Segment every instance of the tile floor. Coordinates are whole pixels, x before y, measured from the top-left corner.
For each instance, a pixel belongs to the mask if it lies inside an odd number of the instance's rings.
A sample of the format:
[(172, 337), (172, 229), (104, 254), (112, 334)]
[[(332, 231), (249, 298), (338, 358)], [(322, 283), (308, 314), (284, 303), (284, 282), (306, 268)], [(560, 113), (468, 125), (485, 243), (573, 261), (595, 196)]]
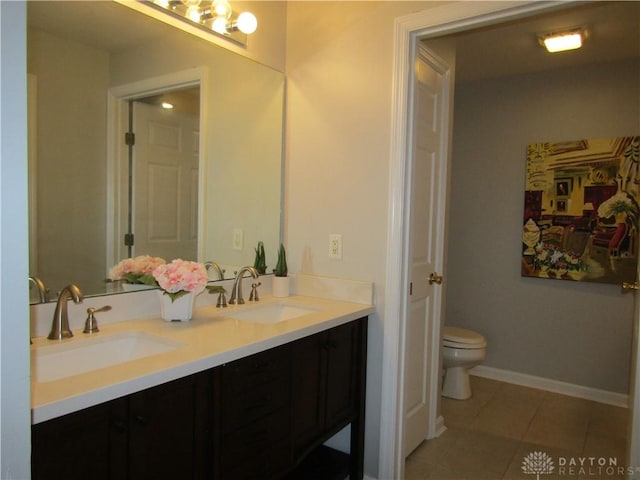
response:
[[(465, 402), (442, 397), (442, 410), (447, 430), (438, 438), (424, 442), (406, 459), (405, 480), (457, 480), (508, 479), (537, 480), (530, 466), (528, 474), (523, 471), (523, 460), (533, 452), (540, 452), (554, 464), (553, 473), (540, 473), (538, 480), (558, 480), (613, 479), (626, 478), (617, 467), (610, 467), (609, 459), (614, 457), (618, 467), (625, 468), (626, 435), (628, 418), (628, 409), (482, 378), (471, 376), (473, 397)], [(606, 460), (605, 468), (571, 466), (570, 462), (588, 461), (593, 456), (596, 462)]]

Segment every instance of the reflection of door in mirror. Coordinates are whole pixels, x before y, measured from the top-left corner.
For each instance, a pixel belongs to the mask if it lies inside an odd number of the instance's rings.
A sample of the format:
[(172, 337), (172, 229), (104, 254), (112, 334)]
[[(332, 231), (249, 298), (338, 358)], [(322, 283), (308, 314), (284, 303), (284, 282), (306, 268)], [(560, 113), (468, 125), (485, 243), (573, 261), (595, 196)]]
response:
[[(132, 211), (133, 255), (143, 254), (162, 257), (168, 261), (177, 258), (197, 261), (199, 126), (199, 108), (198, 87), (180, 96), (174, 95), (171, 102), (164, 101), (159, 95), (131, 102), (135, 142), (133, 148), (133, 200)], [(168, 102), (173, 108), (165, 108)]]

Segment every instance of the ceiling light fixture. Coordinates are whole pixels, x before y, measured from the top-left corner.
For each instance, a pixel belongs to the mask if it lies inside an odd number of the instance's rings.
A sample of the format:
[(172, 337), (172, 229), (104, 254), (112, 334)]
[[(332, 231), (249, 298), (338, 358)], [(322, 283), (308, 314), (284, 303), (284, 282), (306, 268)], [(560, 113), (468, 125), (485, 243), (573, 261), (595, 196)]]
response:
[(587, 30), (580, 28), (569, 31), (558, 33), (539, 35), (539, 42), (546, 48), (548, 52), (553, 53), (577, 49), (582, 47), (584, 40), (587, 36)]
[(246, 44), (246, 36), (256, 31), (258, 22), (254, 14), (246, 11), (235, 15), (228, 0), (154, 0), (145, 2), (167, 13), (189, 22), (242, 44)]

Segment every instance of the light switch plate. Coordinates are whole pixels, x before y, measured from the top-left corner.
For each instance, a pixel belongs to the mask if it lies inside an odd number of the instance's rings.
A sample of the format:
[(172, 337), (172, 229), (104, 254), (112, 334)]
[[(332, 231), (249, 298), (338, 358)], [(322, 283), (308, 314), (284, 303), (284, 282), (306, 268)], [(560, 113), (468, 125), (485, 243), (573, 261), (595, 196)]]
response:
[(233, 231), (232, 249), (235, 250), (242, 250), (243, 248), (243, 230), (239, 228), (234, 228)]
[(329, 234), (329, 258), (334, 259), (342, 259), (342, 234)]

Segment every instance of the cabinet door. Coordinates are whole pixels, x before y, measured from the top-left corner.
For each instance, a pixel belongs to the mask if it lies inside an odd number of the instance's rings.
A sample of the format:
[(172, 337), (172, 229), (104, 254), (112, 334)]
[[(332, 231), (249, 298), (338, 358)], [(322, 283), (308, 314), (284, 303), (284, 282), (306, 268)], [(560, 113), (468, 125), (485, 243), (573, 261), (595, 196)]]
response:
[(294, 446), (294, 453), (297, 457), (304, 452), (324, 430), (326, 410), (325, 394), (326, 388), (326, 363), (327, 351), (326, 347), (328, 336), (327, 332), (323, 332), (304, 338), (293, 343), (292, 392), (292, 430)]
[(118, 399), (32, 426), (32, 478), (48, 480), (83, 480), (87, 479), (102, 480), (126, 478), (126, 399)]
[(129, 479), (164, 479), (171, 480), (204, 478), (204, 468), (203, 450), (206, 444), (209, 419), (207, 406), (209, 378), (206, 372), (179, 379), (129, 396)]
[(357, 376), (359, 361), (358, 356), (359, 322), (352, 322), (335, 328), (328, 332), (329, 337), (327, 343), (327, 359), (326, 410), (326, 423), (325, 428), (330, 429), (339, 424), (350, 421), (356, 411), (357, 403), (358, 376)]

